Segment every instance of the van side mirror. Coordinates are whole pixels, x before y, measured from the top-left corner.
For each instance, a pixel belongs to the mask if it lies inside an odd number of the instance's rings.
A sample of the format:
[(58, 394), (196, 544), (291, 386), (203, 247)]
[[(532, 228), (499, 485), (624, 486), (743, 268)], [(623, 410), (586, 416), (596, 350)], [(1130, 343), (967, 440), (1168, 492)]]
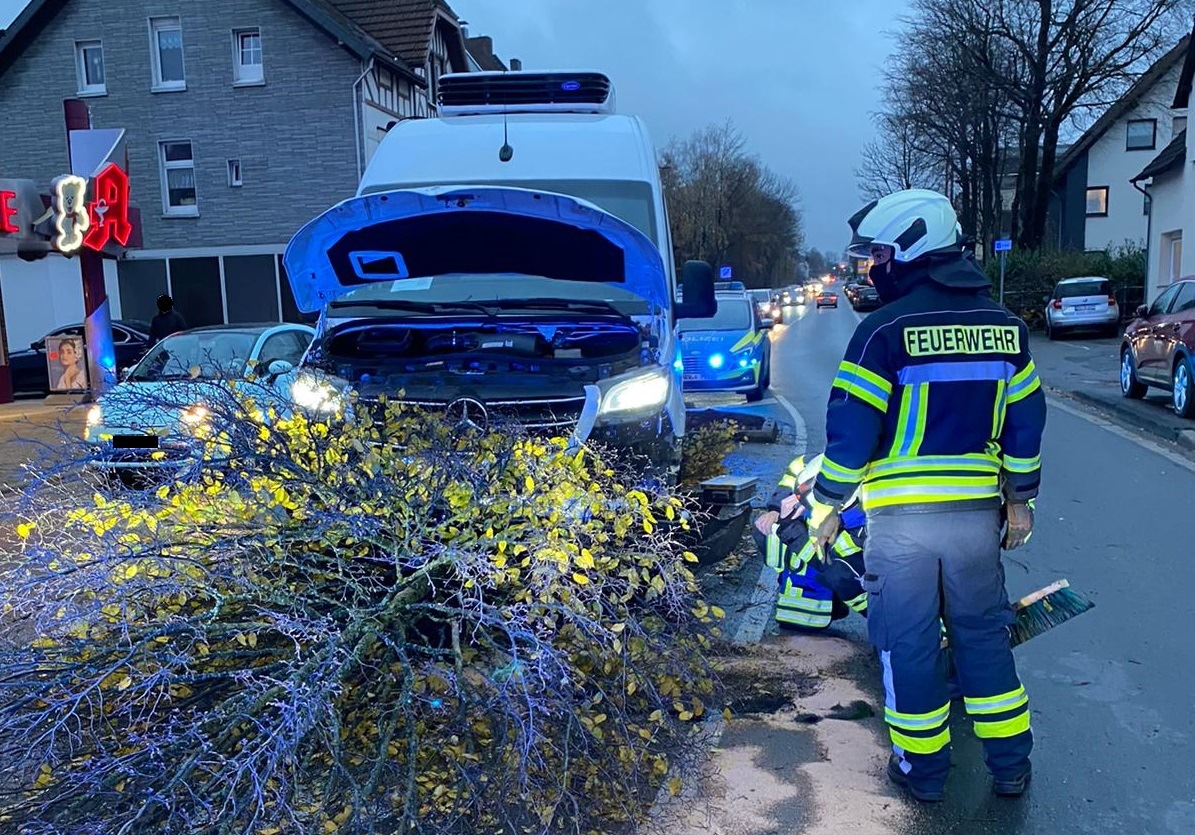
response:
[(269, 379), (273, 380), (280, 376), (288, 373), (294, 370), (294, 364), (286, 360), (278, 359), (269, 363), (267, 367), (267, 375)]
[(713, 269), (708, 263), (700, 261), (686, 261), (682, 271), (682, 302), (677, 307), (676, 318), (700, 319), (713, 317), (717, 310)]
[(121, 369), (119, 373), (119, 380), (122, 382), (127, 381), (131, 375), (133, 370), (133, 366), (128, 366)]
[(1149, 314), (1149, 310), (1148, 306), (1144, 305), (1140, 305), (1135, 312), (1136, 317), (1142, 319), (1147, 318)]

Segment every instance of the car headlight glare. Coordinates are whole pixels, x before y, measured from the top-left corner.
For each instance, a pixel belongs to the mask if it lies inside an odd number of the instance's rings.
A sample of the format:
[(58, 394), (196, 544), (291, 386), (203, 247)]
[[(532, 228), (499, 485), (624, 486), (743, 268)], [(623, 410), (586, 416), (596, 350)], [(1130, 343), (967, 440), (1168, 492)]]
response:
[(210, 416), (210, 412), (208, 408), (199, 404), (195, 404), (190, 406), (183, 410), (180, 416), (181, 421), (185, 424), (192, 427), (198, 426), (207, 422)]
[(343, 403), (342, 397), (337, 388), (328, 381), (308, 376), (300, 376), (293, 383), (291, 389), (292, 398), (299, 407), (307, 410), (324, 413), (339, 411)]
[(602, 397), (599, 412), (599, 416), (606, 416), (658, 409), (667, 400), (670, 387), (669, 375), (656, 372), (642, 374), (616, 384), (607, 390)]
[(101, 406), (98, 403), (91, 405), (86, 414), (85, 423), (88, 428), (93, 428), (101, 425), (103, 421), (103, 414)]

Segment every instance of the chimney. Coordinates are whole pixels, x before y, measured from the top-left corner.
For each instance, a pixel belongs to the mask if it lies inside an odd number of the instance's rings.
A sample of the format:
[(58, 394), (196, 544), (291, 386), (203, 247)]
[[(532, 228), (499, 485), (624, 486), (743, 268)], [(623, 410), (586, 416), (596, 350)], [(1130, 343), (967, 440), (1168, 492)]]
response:
[(521, 59), (513, 58), (510, 61), (510, 67), (512, 71), (521, 71), (523, 67)]

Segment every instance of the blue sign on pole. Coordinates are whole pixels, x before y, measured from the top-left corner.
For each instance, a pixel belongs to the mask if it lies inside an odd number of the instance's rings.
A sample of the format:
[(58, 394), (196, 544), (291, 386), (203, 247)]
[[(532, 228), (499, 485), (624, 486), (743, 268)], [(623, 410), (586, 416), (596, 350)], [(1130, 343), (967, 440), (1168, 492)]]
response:
[(733, 275), (732, 267), (728, 265), (724, 265), (719, 268), (719, 278), (722, 280), (728, 280), (732, 279)]
[(1011, 239), (999, 239), (994, 242), (994, 252), (1010, 252), (1013, 248)]

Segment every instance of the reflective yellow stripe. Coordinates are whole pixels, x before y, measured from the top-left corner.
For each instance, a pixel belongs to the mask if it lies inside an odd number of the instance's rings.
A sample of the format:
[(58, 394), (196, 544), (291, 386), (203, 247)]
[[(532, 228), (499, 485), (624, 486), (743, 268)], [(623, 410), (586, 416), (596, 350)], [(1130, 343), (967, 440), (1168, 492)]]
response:
[(774, 533), (767, 537), (766, 544), (766, 564), (770, 567), (778, 571), (782, 570), (783, 566), (782, 558), (783, 546), (778, 536)]
[(937, 734), (929, 737), (914, 737), (905, 735), (890, 727), (889, 732), (893, 744), (910, 753), (927, 755), (939, 752), (949, 744), (951, 739), (949, 727), (945, 728)]
[(1024, 369), (1023, 369), (1010, 380), (1008, 388), (1008, 401), (1010, 405), (1024, 399), (1040, 389), (1041, 383), (1034, 363), (1031, 358)]
[(1002, 465), (998, 456), (987, 453), (973, 453), (964, 455), (946, 456), (917, 455), (911, 456), (893, 456), (875, 461), (868, 469), (867, 475), (871, 478), (883, 477), (905, 473), (914, 473), (927, 471), (944, 472), (966, 472), (998, 474)]
[(863, 485), (863, 504), (870, 509), (901, 504), (929, 504), (948, 501), (966, 501), (999, 498), (999, 485), (996, 476), (972, 477), (933, 476), (929, 477), (912, 477), (888, 480)]
[(997, 383), (997, 390), (993, 408), (993, 418), (991, 438), (998, 439), (1002, 436), (1004, 424), (1006, 416), (1007, 383), (1000, 379)]
[(795, 571), (800, 570), (804, 567), (815, 554), (815, 543), (811, 540), (807, 540), (800, 550), (794, 552), (790, 550), (790, 569)]
[(834, 551), (839, 555), (844, 557), (859, 553), (862, 549), (848, 532), (844, 531), (839, 536), (834, 545)]
[(1005, 712), (1027, 704), (1028, 698), (1023, 685), (1011, 691), (990, 697), (964, 697), (965, 708), (969, 714), (993, 714)]
[(866, 592), (845, 602), (853, 610), (860, 613), (865, 612), (868, 606), (868, 596)]
[(994, 722), (977, 720), (974, 723), (974, 731), (976, 736), (981, 739), (1009, 738), (1030, 730), (1030, 713), (1026, 711), (1013, 718)]
[(920, 714), (902, 713), (890, 708), (885, 707), (885, 719), (890, 725), (907, 730), (928, 730), (941, 725), (949, 719), (950, 704), (949, 702), (940, 708), (929, 712)]
[(897, 426), (894, 434), (894, 438), (890, 453), (891, 458), (900, 458), (904, 440), (908, 433), (908, 425), (910, 417), (913, 387), (905, 387), (902, 393), (898, 416)]
[(861, 481), (867, 471), (866, 467), (856, 468), (848, 468), (833, 461), (827, 457), (823, 458), (820, 472), (828, 478), (838, 482), (855, 483)]
[(1031, 473), (1041, 468), (1041, 456), (1039, 455), (1029, 458), (1018, 458), (1006, 455), (1003, 460), (1005, 469), (1009, 472), (1014, 473)]
[(777, 621), (799, 625), (820, 628), (827, 626), (831, 621), (830, 615), (818, 616), (813, 616), (778, 608), (775, 617)]
[(889, 398), (892, 392), (892, 385), (880, 376), (857, 364), (845, 361), (840, 364), (838, 373), (833, 382), (833, 387), (844, 391), (847, 395), (856, 397), (882, 412), (886, 412)]

